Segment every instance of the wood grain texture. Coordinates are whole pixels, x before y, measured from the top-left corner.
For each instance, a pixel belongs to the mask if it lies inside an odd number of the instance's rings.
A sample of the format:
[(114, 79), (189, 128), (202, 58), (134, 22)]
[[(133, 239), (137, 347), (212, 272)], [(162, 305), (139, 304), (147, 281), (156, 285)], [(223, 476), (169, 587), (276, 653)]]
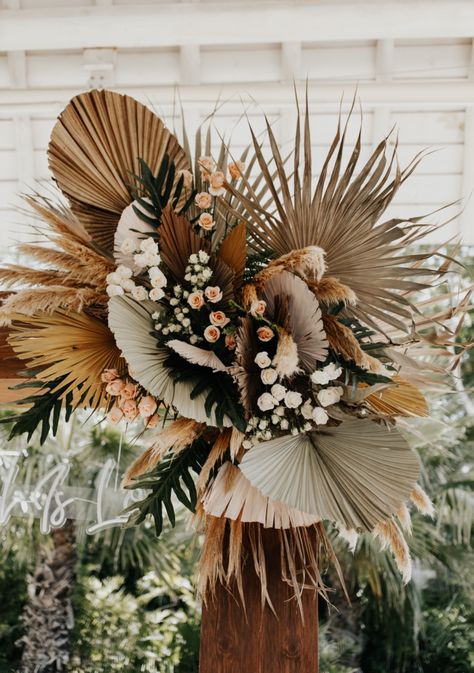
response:
[[(278, 619), (266, 605), (262, 611), (260, 583), (255, 572), (252, 560), (248, 557), (243, 570), (243, 581), (245, 596), (245, 608), (243, 607), (235, 584), (228, 588), (218, 584), (215, 597), (209, 597), (203, 608), (201, 632), (200, 673), (318, 673), (318, 619), (317, 598), (314, 590), (305, 590), (303, 597), (304, 624), (301, 618), (296, 601), (292, 598), (292, 588), (281, 580), (280, 551), (278, 531), (271, 529), (263, 529), (262, 536), (267, 562), (266, 572), (270, 596)], [(248, 553), (250, 542), (244, 533), (243, 553)]]

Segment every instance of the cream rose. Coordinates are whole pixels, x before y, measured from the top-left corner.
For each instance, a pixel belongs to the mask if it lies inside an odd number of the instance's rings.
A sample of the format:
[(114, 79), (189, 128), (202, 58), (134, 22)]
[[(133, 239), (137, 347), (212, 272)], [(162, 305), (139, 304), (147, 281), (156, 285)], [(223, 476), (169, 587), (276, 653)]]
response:
[(318, 391), (317, 398), (322, 407), (326, 407), (339, 402), (342, 395), (343, 389), (340, 387), (331, 387)]
[(257, 300), (259, 301), (253, 301), (250, 307), (250, 313), (254, 316), (260, 316), (264, 314), (266, 309), (266, 302), (262, 300)]
[(219, 286), (206, 286), (204, 293), (209, 302), (214, 303), (221, 301), (223, 294)]
[(189, 305), (194, 309), (199, 310), (204, 304), (204, 298), (202, 290), (197, 290), (197, 291), (190, 293), (187, 300)]
[(266, 385), (270, 385), (274, 384), (277, 379), (277, 372), (275, 369), (271, 368), (265, 368), (267, 369), (262, 369), (261, 374), (261, 378), (262, 382)]
[(210, 313), (210, 321), (214, 326), (223, 327), (228, 324), (230, 320), (223, 311), (215, 311)]
[(269, 341), (274, 337), (274, 333), (272, 329), (267, 326), (263, 326), (257, 329), (257, 335), (260, 341), (267, 342)]
[(215, 221), (213, 219), (211, 214), (207, 212), (205, 212), (200, 215), (198, 222), (200, 227), (206, 231), (209, 231), (213, 229), (215, 225)]
[(309, 400), (308, 398), (301, 408), (301, 413), (304, 419), (306, 420), (310, 420), (312, 419), (312, 415), (313, 409), (310, 398)]
[(193, 177), (192, 173), (188, 170), (187, 169), (183, 169), (177, 172), (177, 174), (179, 178), (183, 177), (183, 186), (188, 189), (192, 187), (193, 181)]
[(330, 380), (329, 376), (325, 370), (321, 369), (322, 370), (317, 370), (311, 374), (310, 378), (313, 383), (319, 385), (325, 385), (330, 382), (328, 381)]
[(317, 407), (313, 409), (312, 416), (312, 420), (318, 425), (322, 425), (326, 424), (329, 418), (327, 412), (323, 409), (321, 407)]
[(115, 425), (121, 421), (123, 417), (123, 413), (121, 409), (117, 406), (113, 406), (109, 411), (106, 416), (107, 420), (111, 423)]
[(116, 379), (112, 381), (106, 386), (106, 393), (112, 396), (116, 396), (120, 395), (125, 385), (124, 381), (120, 379)]
[(326, 373), (329, 378), (329, 380), (334, 380), (338, 378), (342, 373), (342, 368), (340, 367), (336, 367), (335, 363), (331, 363), (325, 367), (324, 368), (325, 373)]
[(135, 242), (133, 239), (129, 238), (125, 238), (122, 243), (120, 247), (121, 252), (125, 255), (129, 255), (134, 253), (136, 250)]
[(136, 403), (133, 399), (128, 399), (122, 404), (121, 408), (124, 416), (127, 421), (131, 422), (137, 417), (138, 413), (138, 408)]
[(129, 383), (125, 384), (122, 389), (120, 393), (122, 399), (125, 400), (135, 399), (137, 392), (137, 385), (129, 382)]
[(150, 290), (149, 294), (149, 298), (153, 301), (158, 301), (162, 299), (165, 295), (165, 294), (162, 288), (159, 288), (155, 287)]
[(106, 290), (109, 297), (119, 296), (124, 295), (124, 290), (120, 285), (116, 285), (112, 284), (113, 285), (108, 285)]
[(283, 385), (279, 384), (274, 384), (271, 389), (271, 393), (276, 400), (281, 402), (284, 398), (287, 391), (287, 390)]
[(143, 301), (147, 299), (148, 298), (148, 294), (147, 289), (141, 286), (135, 286), (131, 291), (132, 297), (137, 301)]
[(148, 271), (149, 276), (153, 287), (164, 287), (167, 283), (167, 279), (164, 273), (157, 267), (151, 267)]
[(102, 374), (101, 377), (101, 381), (104, 383), (109, 383), (119, 378), (118, 370), (114, 369), (105, 369)]
[(209, 192), (214, 196), (220, 196), (225, 194), (224, 181), (225, 183), (225, 176), (223, 172), (219, 171), (216, 171), (210, 174), (209, 181)]
[(266, 392), (261, 395), (257, 400), (257, 404), (261, 411), (267, 411), (271, 410), (276, 406), (277, 402), (270, 393)]
[(254, 362), (262, 369), (270, 366), (271, 364), (271, 360), (266, 351), (264, 351), (257, 353), (255, 357)]
[(241, 177), (243, 172), (245, 168), (245, 164), (241, 161), (238, 161), (231, 163), (228, 165), (228, 169), (231, 179), (237, 179)]
[(211, 206), (212, 202), (212, 198), (210, 194), (206, 192), (201, 192), (196, 195), (195, 199), (195, 203), (199, 208), (203, 209), (207, 209)]
[(220, 336), (220, 332), (219, 328), (213, 325), (209, 325), (204, 331), (204, 337), (207, 341), (211, 343), (215, 343), (219, 338)]
[(285, 396), (284, 401), (286, 407), (291, 408), (298, 408), (302, 403), (302, 396), (299, 392), (293, 391), (288, 391)]
[(138, 412), (142, 418), (148, 418), (153, 415), (157, 408), (157, 404), (155, 399), (151, 396), (144, 396), (140, 401), (138, 405)]

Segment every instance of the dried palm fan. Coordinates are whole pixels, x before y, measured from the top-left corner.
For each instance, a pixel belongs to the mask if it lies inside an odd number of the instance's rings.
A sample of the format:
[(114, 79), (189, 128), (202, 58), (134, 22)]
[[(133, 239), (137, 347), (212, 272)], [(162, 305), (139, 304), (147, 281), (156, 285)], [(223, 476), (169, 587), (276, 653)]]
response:
[(394, 384), (377, 391), (372, 392), (365, 397), (366, 402), (373, 410), (382, 414), (420, 417), (425, 417), (429, 416), (427, 400), (418, 388), (399, 377), (393, 377)]
[(80, 219), (95, 242), (105, 250), (112, 251), (115, 230), (123, 210), (133, 201), (137, 186), (132, 177), (140, 174), (139, 159), (143, 159), (153, 172), (157, 172), (166, 154), (172, 159), (177, 169), (188, 169), (189, 165), (185, 153), (174, 136), (154, 113), (134, 99), (114, 92), (95, 90), (75, 96), (61, 114), (53, 130), (48, 150), (49, 164), (51, 171), (61, 190), (69, 199), (73, 211)]

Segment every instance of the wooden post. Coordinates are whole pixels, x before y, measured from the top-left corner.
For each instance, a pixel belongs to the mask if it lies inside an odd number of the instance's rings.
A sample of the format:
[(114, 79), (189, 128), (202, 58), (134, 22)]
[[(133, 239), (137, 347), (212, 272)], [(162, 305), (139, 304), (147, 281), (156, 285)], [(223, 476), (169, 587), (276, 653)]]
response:
[[(303, 622), (290, 585), (281, 580), (280, 548), (278, 531), (271, 529), (262, 529), (262, 538), (267, 561), (266, 568), (269, 593), (278, 619), (267, 605), (262, 609), (260, 583), (249, 554), (243, 570), (243, 583), (245, 595), (245, 608), (243, 607), (235, 584), (229, 588), (219, 585), (214, 600), (210, 596), (203, 608), (201, 632), (200, 673), (318, 673), (318, 608), (316, 591), (308, 589), (303, 592)], [(249, 548), (249, 538), (244, 535), (243, 549), (245, 555)]]

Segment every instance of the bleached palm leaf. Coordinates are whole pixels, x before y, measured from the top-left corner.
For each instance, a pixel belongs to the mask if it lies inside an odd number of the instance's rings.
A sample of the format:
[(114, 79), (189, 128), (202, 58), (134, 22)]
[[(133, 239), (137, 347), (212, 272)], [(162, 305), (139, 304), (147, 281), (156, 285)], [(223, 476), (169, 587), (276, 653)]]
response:
[(77, 96), (72, 99), (60, 116), (52, 132), (48, 150), (49, 166), (61, 190), (68, 198), (73, 209), (95, 241), (106, 249), (112, 250), (114, 233), (121, 213), (133, 199), (134, 184), (133, 175), (139, 175), (139, 159), (143, 159), (155, 175), (166, 153), (174, 162), (177, 170), (189, 168), (186, 156), (175, 137), (152, 111), (132, 98), (114, 92), (94, 90)]
[(175, 339), (167, 342), (166, 346), (173, 350), (179, 355), (190, 363), (210, 368), (214, 371), (219, 371), (224, 372), (228, 370), (219, 358), (214, 351), (209, 350), (195, 346), (180, 340)]
[(263, 496), (259, 490), (253, 486), (237, 467), (229, 462), (225, 462), (220, 469), (215, 480), (207, 492), (203, 500), (203, 506), (206, 513), (216, 517), (223, 516), (232, 520), (238, 520), (243, 523), (256, 522), (261, 524), (265, 527), (280, 529), (294, 528), (300, 526), (309, 526), (320, 521), (318, 517), (309, 515)]
[(263, 289), (263, 298), (267, 304), (267, 313), (270, 319), (285, 327), (297, 345), (299, 360), (304, 369), (309, 372), (314, 371), (317, 362), (326, 361), (328, 349), (328, 342), (324, 331), (321, 312), (318, 301), (314, 295), (308, 288), (305, 282), (293, 274), (284, 271), (272, 277), (265, 285)]
[(72, 403), (74, 407), (79, 405), (94, 408), (101, 406), (104, 401), (105, 386), (101, 381), (101, 375), (104, 369), (116, 369), (120, 371), (124, 369), (125, 364), (117, 347), (113, 335), (105, 323), (86, 314), (60, 311), (49, 314), (41, 314), (28, 317), (28, 323), (15, 323), (8, 341), (18, 357), (26, 361), (28, 368), (41, 368), (39, 378), (44, 381), (54, 381), (61, 378), (56, 388), (64, 388), (61, 398), (72, 392)]
[[(170, 353), (168, 349), (158, 346), (156, 339), (151, 333), (155, 322), (151, 316), (159, 310), (159, 305), (150, 301), (137, 302), (129, 297), (117, 296), (112, 298), (109, 303), (109, 325), (135, 379), (151, 394), (176, 408), (179, 413), (188, 418), (211, 425), (217, 425), (214, 410), (207, 416), (204, 405), (206, 398), (205, 394), (201, 394), (192, 400), (190, 396), (194, 383), (182, 381), (174, 382), (170, 375), (170, 371), (164, 364)], [(230, 427), (232, 423), (228, 417), (224, 417), (224, 425)]]
[(133, 254), (124, 254), (121, 250), (121, 246), (126, 239), (132, 239), (136, 244), (137, 250), (142, 239), (152, 234), (156, 230), (136, 214), (134, 207), (139, 207), (138, 203), (135, 201), (128, 206), (123, 211), (118, 222), (114, 237), (114, 257), (117, 265), (121, 264), (134, 268)]
[(280, 437), (254, 446), (245, 455), (240, 465), (242, 472), (264, 495), (321, 518), (341, 523), (346, 528), (371, 530), (377, 523), (390, 517), (409, 496), (417, 480), (419, 472), (419, 461), (402, 436), (394, 429), (388, 430), (370, 420), (350, 419), (335, 427), (328, 427), (318, 432)]

